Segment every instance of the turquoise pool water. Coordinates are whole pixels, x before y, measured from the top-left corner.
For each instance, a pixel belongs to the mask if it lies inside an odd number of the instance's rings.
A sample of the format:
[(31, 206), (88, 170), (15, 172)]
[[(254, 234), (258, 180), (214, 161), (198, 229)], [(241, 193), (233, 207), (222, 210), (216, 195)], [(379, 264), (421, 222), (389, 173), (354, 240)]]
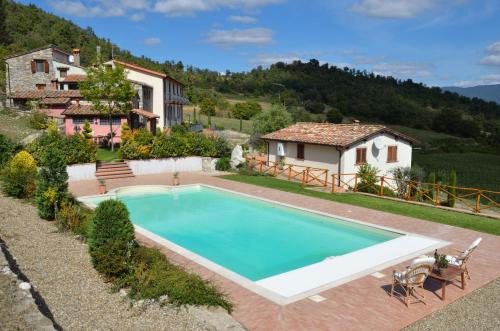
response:
[(399, 237), (400, 234), (295, 209), (203, 186), (194, 186), (153, 193), (125, 193), (117, 195), (128, 207), (133, 223), (253, 281), (282, 273), (321, 261), (328, 257), (342, 255)]

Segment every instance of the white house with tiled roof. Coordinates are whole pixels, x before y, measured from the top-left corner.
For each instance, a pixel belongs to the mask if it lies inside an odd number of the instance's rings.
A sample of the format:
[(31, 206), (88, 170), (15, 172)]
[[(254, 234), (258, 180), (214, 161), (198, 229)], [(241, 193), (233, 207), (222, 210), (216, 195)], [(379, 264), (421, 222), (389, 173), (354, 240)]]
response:
[(283, 161), (287, 164), (293, 164), (322, 169), (328, 169), (330, 174), (355, 174), (361, 164), (369, 164), (376, 167), (381, 175), (387, 175), (391, 169), (401, 166), (406, 167), (411, 165), (413, 139), (393, 130), (381, 125), (345, 124), (315, 123), (297, 123), (286, 128), (265, 135), (261, 138), (267, 143), (268, 161), (277, 162)]

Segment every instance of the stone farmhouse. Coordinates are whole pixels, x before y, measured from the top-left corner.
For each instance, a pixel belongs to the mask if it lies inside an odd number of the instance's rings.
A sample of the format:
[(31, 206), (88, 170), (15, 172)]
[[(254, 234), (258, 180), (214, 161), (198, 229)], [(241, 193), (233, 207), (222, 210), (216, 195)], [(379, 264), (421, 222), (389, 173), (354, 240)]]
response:
[(121, 124), (128, 123), (131, 128), (138, 128), (143, 127), (154, 132), (159, 128), (164, 129), (183, 122), (183, 106), (189, 102), (183, 95), (184, 85), (166, 74), (114, 59), (104, 63), (109, 66), (122, 65), (125, 69), (127, 78), (132, 84), (137, 93), (133, 101), (133, 110), (128, 114), (116, 115), (110, 120), (114, 123), (113, 133), (109, 132), (109, 118), (100, 116), (92, 109), (92, 105), (84, 100), (79, 89), (79, 84), (86, 79), (86, 71), (80, 64), (80, 49), (75, 49), (69, 53), (53, 45), (50, 45), (6, 57), (6, 84), (7, 106), (24, 109), (29, 108), (29, 102), (36, 102), (40, 111), (44, 112), (50, 117), (57, 120), (64, 125), (64, 133), (71, 134), (81, 131), (84, 122), (88, 121), (91, 125), (96, 142), (106, 141), (112, 133), (118, 142), (121, 135)]

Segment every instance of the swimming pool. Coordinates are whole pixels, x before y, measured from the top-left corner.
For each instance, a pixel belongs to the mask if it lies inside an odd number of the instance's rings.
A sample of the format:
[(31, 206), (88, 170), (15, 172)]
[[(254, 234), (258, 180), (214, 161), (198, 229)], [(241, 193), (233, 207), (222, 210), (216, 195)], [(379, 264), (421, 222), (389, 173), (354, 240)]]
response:
[(86, 197), (82, 201), (95, 206), (103, 199), (112, 197), (123, 201), (129, 209), (131, 218), (138, 231), (157, 241), (165, 243), (181, 253), (188, 253), (188, 257), (198, 261), (215, 271), (229, 271), (232, 279), (242, 280), (246, 283), (260, 284), (264, 289), (269, 281), (273, 289), (275, 282), (287, 274), (293, 276), (294, 272), (311, 266), (331, 263), (340, 258), (364, 251), (407, 236), (403, 233), (374, 227), (344, 219), (324, 215), (258, 199), (232, 192), (201, 185), (191, 185), (177, 188), (157, 187), (145, 187), (120, 189), (107, 196)]

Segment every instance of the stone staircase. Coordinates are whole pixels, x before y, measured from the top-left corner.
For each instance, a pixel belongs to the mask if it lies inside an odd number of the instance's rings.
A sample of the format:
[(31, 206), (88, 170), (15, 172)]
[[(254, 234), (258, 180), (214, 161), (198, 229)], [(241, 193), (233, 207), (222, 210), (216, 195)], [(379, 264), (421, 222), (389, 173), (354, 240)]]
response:
[(97, 164), (97, 169), (95, 174), (98, 180), (99, 179), (107, 180), (112, 179), (124, 178), (135, 177), (132, 171), (129, 167), (127, 163), (123, 161), (117, 161), (115, 162), (102, 162)]

